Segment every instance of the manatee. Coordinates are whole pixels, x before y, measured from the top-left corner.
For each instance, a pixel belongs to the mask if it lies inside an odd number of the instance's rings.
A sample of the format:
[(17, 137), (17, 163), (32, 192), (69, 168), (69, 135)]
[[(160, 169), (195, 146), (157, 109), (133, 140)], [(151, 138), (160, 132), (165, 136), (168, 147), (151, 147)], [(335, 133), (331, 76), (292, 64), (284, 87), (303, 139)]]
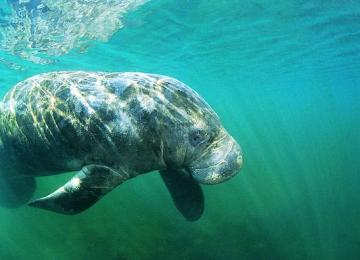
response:
[[(69, 215), (77, 214), (87, 209), (124, 181), (149, 172), (158, 171), (168, 190), (176, 207), (187, 220), (192, 221), (199, 219), (204, 209), (204, 196), (200, 184), (216, 184), (226, 181), (238, 173), (243, 163), (242, 151), (239, 145), (222, 125), (218, 116), (210, 106), (193, 90), (183, 83), (173, 78), (160, 75), (132, 72), (114, 73), (71, 71), (45, 73), (34, 76), (15, 85), (5, 96), (0, 106), (0, 205), (7, 207), (17, 207), (27, 203), (31, 206)], [(77, 172), (69, 181), (49, 195), (35, 200), (31, 200), (36, 187), (35, 177), (55, 175), (72, 171)]]

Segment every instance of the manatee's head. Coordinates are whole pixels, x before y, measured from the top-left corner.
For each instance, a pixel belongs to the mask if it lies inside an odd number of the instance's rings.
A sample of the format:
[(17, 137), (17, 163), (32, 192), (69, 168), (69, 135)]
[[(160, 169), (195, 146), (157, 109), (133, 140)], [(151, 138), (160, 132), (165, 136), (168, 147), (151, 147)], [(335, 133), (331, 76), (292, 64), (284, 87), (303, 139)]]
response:
[(204, 184), (215, 184), (223, 182), (229, 179), (238, 173), (242, 166), (243, 160), (241, 148), (235, 140), (225, 129), (221, 123), (217, 114), (201, 96), (189, 87), (175, 79), (165, 78), (161, 83), (163, 87), (160, 96), (163, 94), (167, 102), (161, 108), (163, 117), (160, 121), (161, 144), (163, 147), (160, 154), (167, 168), (180, 172), (184, 175), (190, 176), (199, 183)]
[(216, 124), (209, 124), (201, 128), (194, 128), (189, 131), (189, 140), (188, 157), (185, 163), (187, 172), (198, 182), (204, 184), (217, 184), (228, 180), (239, 172), (243, 163), (242, 151), (239, 145), (234, 139), (223, 127)]

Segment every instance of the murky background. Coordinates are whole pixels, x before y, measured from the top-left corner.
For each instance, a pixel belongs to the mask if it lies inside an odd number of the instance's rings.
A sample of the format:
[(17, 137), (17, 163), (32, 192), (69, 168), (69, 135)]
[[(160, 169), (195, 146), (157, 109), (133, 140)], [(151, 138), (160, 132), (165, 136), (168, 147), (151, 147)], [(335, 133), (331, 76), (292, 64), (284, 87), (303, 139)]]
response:
[[(62, 70), (139, 71), (169, 75), (179, 79), (198, 91), (218, 113), (224, 125), (243, 147), (245, 161), (244, 168), (238, 176), (223, 184), (205, 187), (206, 205), (204, 216), (195, 223), (188, 222), (177, 212), (165, 187), (157, 173), (147, 174), (124, 183), (89, 210), (77, 216), (65, 216), (24, 206), (18, 209), (0, 208), (0, 259), (360, 259), (360, 197), (359, 193), (360, 173), (359, 168), (360, 136), (360, 4), (356, 1), (282, 1), (196, 0), (192, 1), (174, 0), (130, 1), (50, 0), (10, 1), (0, 0), (0, 92), (1, 96), (16, 83), (32, 75), (47, 71)], [(71, 173), (58, 176), (38, 178), (37, 197), (48, 194), (71, 177)]]

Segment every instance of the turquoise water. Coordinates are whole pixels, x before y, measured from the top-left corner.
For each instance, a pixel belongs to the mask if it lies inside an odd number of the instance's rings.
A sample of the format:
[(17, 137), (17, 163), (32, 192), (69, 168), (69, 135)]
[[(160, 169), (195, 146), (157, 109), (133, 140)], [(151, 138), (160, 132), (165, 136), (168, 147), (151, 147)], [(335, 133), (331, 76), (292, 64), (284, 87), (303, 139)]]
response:
[[(1, 96), (16, 83), (28, 77), (42, 72), (59, 70), (124, 71), (141, 71), (168, 75), (183, 81), (199, 92), (218, 113), (224, 125), (243, 147), (245, 163), (241, 173), (226, 183), (204, 187), (206, 200), (205, 213), (198, 222), (189, 223), (177, 212), (165, 187), (156, 173), (148, 174), (124, 183), (89, 210), (77, 216), (64, 216), (24, 206), (17, 209), (0, 208), (0, 259), (360, 259), (360, 198), (359, 193), (360, 101), (360, 4), (355, 1), (270, 1), (200, 0), (188, 1), (153, 0), (124, 11), (121, 18), (122, 25), (107, 31), (108, 21), (96, 21), (97, 31), (81, 44), (78, 30), (73, 30), (68, 38), (76, 42), (72, 44), (55, 37), (64, 52), (51, 52), (46, 44), (36, 48), (23, 44), (12, 45), (3, 38), (15, 41), (7, 32), (13, 1), (1, 1), (0, 90)], [(61, 185), (73, 175), (69, 174), (39, 178), (35, 197), (43, 196)], [(76, 28), (85, 21), (68, 19), (66, 28)], [(94, 27), (90, 20), (85, 28)], [(42, 1), (49, 6), (52, 1)]]

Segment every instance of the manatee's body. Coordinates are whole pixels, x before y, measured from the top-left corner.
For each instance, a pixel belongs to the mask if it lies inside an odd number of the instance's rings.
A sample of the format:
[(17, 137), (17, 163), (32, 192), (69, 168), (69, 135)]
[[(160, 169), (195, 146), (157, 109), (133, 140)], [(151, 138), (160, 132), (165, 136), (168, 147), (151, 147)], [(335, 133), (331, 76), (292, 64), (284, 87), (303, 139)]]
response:
[(174, 79), (164, 76), (140, 73), (99, 73), (77, 72), (55, 72), (35, 76), (20, 83), (7, 93), (0, 107), (0, 189), (0, 203), (6, 206), (15, 206), (27, 202), (35, 189), (34, 176), (51, 175), (71, 171), (79, 171), (77, 175), (61, 188), (44, 198), (34, 201), (29, 205), (68, 214), (78, 213), (90, 206), (112, 189), (124, 181), (141, 174), (156, 170), (160, 172), (179, 210), (189, 219), (197, 219), (201, 214), (203, 205), (201, 188), (197, 183), (218, 183), (232, 176), (240, 169), (242, 158), (239, 146), (222, 127), (217, 116), (201, 97), (184, 84)]
[(160, 96), (161, 91), (171, 99), (170, 94), (163, 87), (169, 83), (159, 76), (142, 74), (126, 73), (111, 73), (59, 72), (40, 75), (31, 78), (16, 85), (4, 98), (1, 116), (1, 137), (3, 141), (16, 162), (25, 162), (29, 167), (34, 169), (31, 175), (51, 174), (55, 172), (73, 171), (89, 164), (100, 164), (115, 168), (123, 168), (131, 172), (143, 173), (164, 166), (155, 153), (160, 150), (158, 137), (155, 132), (165, 119), (173, 117), (172, 111), (166, 111), (164, 103), (169, 102), (164, 96)]

